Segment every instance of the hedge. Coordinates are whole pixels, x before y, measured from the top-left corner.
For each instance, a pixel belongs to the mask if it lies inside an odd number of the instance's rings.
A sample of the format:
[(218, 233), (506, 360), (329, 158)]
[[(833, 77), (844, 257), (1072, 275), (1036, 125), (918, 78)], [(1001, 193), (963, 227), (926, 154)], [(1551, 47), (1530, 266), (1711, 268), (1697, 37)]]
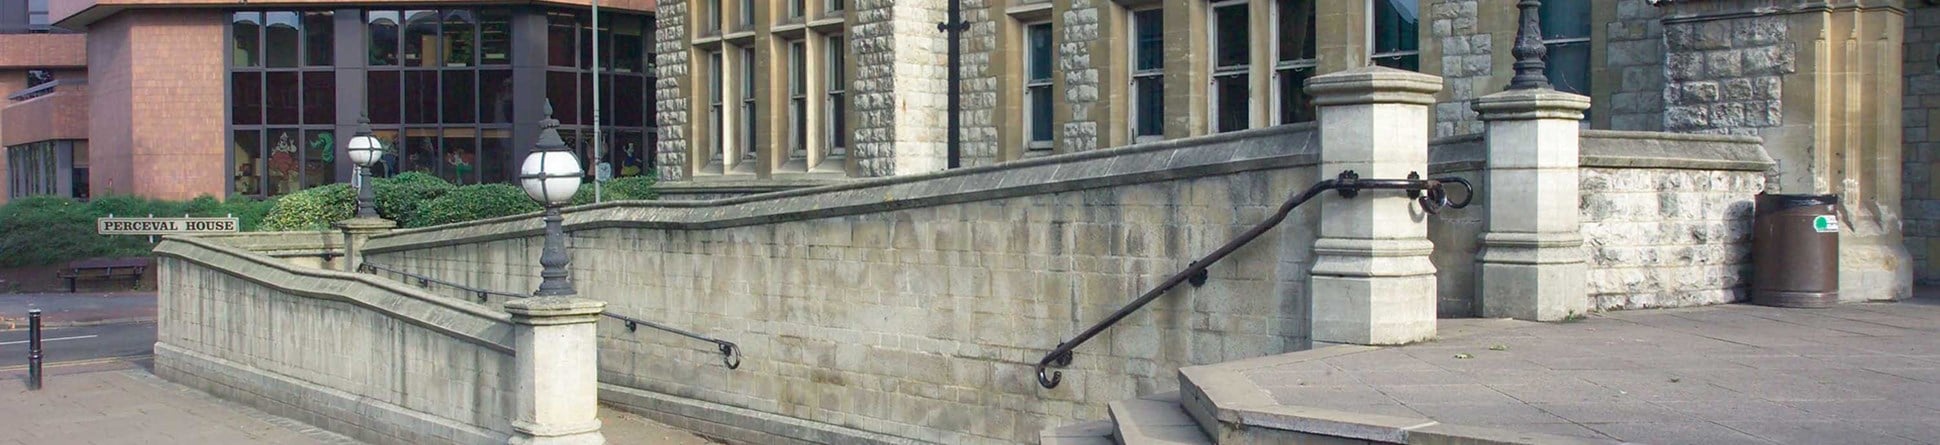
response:
[(523, 189), (509, 184), (481, 184), (458, 187), (434, 199), (424, 202), (418, 209), (415, 217), (404, 222), (405, 227), (422, 227), (454, 223), (534, 212), (542, 209), (539, 205), (528, 197)]
[(57, 264), (84, 258), (146, 256), (152, 247), (145, 236), (103, 236), (95, 234), (95, 219), (110, 216), (181, 216), (212, 217), (233, 216), (239, 219), (239, 230), (257, 230), (275, 202), (234, 199), (224, 202), (207, 195), (187, 201), (163, 201), (130, 196), (104, 196), (85, 203), (69, 198), (50, 196), (32, 196), (15, 199), (0, 207), (0, 268)]

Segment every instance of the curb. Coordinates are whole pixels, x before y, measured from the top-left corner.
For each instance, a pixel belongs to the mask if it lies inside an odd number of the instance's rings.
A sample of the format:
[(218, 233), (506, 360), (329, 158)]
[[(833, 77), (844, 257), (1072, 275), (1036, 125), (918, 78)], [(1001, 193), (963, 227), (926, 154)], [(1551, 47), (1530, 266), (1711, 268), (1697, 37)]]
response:
[[(147, 317), (132, 317), (95, 320), (69, 321), (49, 321), (43, 320), (42, 328), (56, 328), (79, 327), (148, 322), (155, 322), (157, 318), (151, 316)], [(28, 329), (26, 320), (17, 320), (9, 319), (0, 321), (0, 332), (22, 331)]]

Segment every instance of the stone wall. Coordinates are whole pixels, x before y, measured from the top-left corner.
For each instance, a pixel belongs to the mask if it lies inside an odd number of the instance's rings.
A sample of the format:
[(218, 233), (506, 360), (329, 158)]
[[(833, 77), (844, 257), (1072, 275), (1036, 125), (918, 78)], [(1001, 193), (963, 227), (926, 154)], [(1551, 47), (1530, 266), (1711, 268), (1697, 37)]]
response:
[[(1044, 353), (1267, 216), (1286, 197), (1313, 184), (1318, 142), (1310, 125), (1257, 130), (958, 170), (717, 201), (612, 203), (571, 209), (566, 215), (581, 296), (609, 301), (611, 312), (669, 323), (738, 342), (746, 358), (739, 370), (724, 370), (711, 344), (644, 329), (631, 333), (617, 323), (602, 324), (601, 382), (617, 387), (606, 393), (654, 393), (720, 409), (646, 408), (653, 417), (681, 425), (748, 411), (776, 417), (735, 424), (753, 437), (830, 437), (834, 431), (859, 430), (939, 443), (1010, 443), (1034, 441), (1041, 427), (1103, 416), (1106, 402), (1172, 389), (1180, 366), (1275, 354), (1307, 347), (1307, 279), (1318, 206), (1298, 210), (1286, 223), (1213, 267), (1205, 287), (1182, 286), (1081, 348), (1056, 389), (1039, 388), (1032, 368)], [(533, 289), (540, 243), (536, 218), (521, 216), (453, 226), (400, 231), (370, 241), (370, 260), (493, 289)], [(876, 443), (874, 439), (843, 435), (824, 443)]]
[(155, 372), (159, 377), (368, 442), (386, 444), (505, 443), (512, 432), (514, 365), (512, 352), (513, 330), (507, 315), (479, 306), (425, 294), (382, 280), (296, 266), (208, 240), (170, 237), (155, 249), (159, 259), (158, 315)]
[(1940, 251), (1940, 193), (1935, 192), (1940, 186), (1934, 173), (1940, 164), (1940, 125), (1933, 124), (1940, 115), (1940, 71), (1940, 18), (1940, 7), (1909, 3), (1905, 26), (1904, 63), (1903, 67), (1905, 95), (1903, 103), (1903, 196), (1905, 244), (1916, 264), (1914, 270), (1920, 282), (1929, 284), (1940, 282), (1940, 269), (1932, 259), (1933, 254)]
[(999, 97), (997, 74), (991, 60), (1001, 55), (997, 19), (1005, 18), (1003, 11), (997, 7), (1000, 0), (961, 0), (961, 17), (971, 25), (962, 33), (961, 76), (961, 164), (967, 167), (995, 164), (998, 160), (1002, 141), (997, 127), (1001, 114), (997, 112)]
[[(1664, 129), (1664, 106), (1666, 98), (1665, 39), (1660, 9), (1644, 1), (1616, 1), (1614, 6), (1617, 18), (1601, 28), (1605, 48), (1604, 69), (1592, 76), (1611, 76), (1609, 104), (1597, 110), (1608, 113), (1608, 128), (1616, 130), (1645, 131), (1659, 131)], [(1591, 116), (1600, 123), (1602, 118)]]
[(1702, 20), (1677, 22), (1664, 25), (1664, 40), (1667, 51), (1665, 70), (1668, 80), (1663, 92), (1664, 106), (1663, 129), (1670, 132), (1726, 134), (1757, 136), (1760, 129), (1783, 125), (1782, 102), (1782, 76), (1796, 72), (1799, 49), (1790, 39), (1786, 17), (1776, 15), (1755, 15), (1744, 17), (1713, 17)]
[(1100, 47), (1093, 45), (1101, 38), (1101, 8), (1116, 7), (1107, 0), (1069, 0), (1059, 23), (1060, 38), (1057, 53), (1058, 74), (1062, 77), (1064, 97), (1056, 108), (1069, 111), (1057, 117), (1062, 123), (1057, 144), (1065, 152), (1087, 151), (1100, 148), (1100, 119), (1110, 116), (1092, 116), (1093, 107), (1101, 100), (1100, 70), (1094, 60), (1109, 59), (1106, 54), (1094, 54)]
[(918, 174), (941, 170), (947, 166), (945, 121), (947, 76), (945, 40), (935, 25), (945, 20), (942, 0), (857, 0), (852, 2), (854, 22), (850, 24), (850, 48), (856, 70), (851, 92), (854, 96), (854, 152), (860, 176), (870, 177)]
[[(1739, 301), (1746, 297), (1753, 197), (1763, 190), (1766, 172), (1773, 164), (1758, 140), (1750, 137), (1586, 130), (1582, 136), (1579, 180), (1581, 219), (1592, 308), (1608, 310), (1695, 306)], [(1447, 210), (1430, 222), (1430, 236), (1437, 246), (1433, 257), (1438, 271), (1440, 313), (1444, 317), (1474, 316), (1476, 238), (1485, 224), (1482, 208), (1492, 204), (1478, 200), (1471, 209)], [(1478, 135), (1440, 139), (1431, 146), (1431, 172), (1436, 176), (1459, 176), (1486, 187), (1482, 177), (1486, 147)]]
[(1429, 8), (1431, 36), (1425, 37), (1439, 40), (1441, 59), (1441, 75), (1444, 79), (1443, 100), (1435, 106), (1435, 136), (1440, 136), (1479, 133), (1484, 129), (1478, 115), (1471, 107), (1472, 99), (1488, 93), (1494, 78), (1492, 74), (1494, 48), (1491, 34), (1482, 28), (1478, 12), (1478, 0), (1435, 0)]

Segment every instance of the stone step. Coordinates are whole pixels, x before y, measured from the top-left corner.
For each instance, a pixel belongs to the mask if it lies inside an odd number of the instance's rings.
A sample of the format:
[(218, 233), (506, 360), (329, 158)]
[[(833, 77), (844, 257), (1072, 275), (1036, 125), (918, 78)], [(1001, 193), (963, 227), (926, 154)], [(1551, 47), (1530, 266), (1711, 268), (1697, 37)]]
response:
[(1045, 445), (1114, 445), (1111, 435), (1114, 427), (1111, 421), (1099, 420), (1045, 429), (1040, 434), (1040, 444)]
[(1179, 392), (1175, 391), (1109, 403), (1109, 410), (1114, 426), (1114, 437), (1119, 445), (1200, 444), (1209, 445), (1213, 443), (1181, 406)]

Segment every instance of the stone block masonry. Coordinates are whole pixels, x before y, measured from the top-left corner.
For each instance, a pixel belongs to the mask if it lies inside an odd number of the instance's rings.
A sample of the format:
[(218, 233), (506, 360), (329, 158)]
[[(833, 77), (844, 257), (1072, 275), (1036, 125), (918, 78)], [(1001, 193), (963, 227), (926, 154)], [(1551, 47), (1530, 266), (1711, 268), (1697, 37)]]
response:
[[(1031, 368), (1046, 351), (1267, 216), (1287, 196), (1313, 184), (1316, 149), (1312, 126), (1291, 126), (1023, 161), (995, 166), (708, 202), (617, 203), (574, 209), (567, 214), (581, 296), (609, 301), (611, 311), (688, 328), (740, 343), (746, 360), (738, 371), (725, 370), (711, 344), (602, 321), (600, 332), (601, 381), (611, 386), (697, 400), (680, 406), (725, 406), (802, 420), (758, 426), (767, 432), (852, 429), (935, 443), (1013, 443), (1033, 441), (1042, 427), (1104, 415), (1106, 402), (1175, 388), (1174, 368), (1304, 349), (1307, 343), (1306, 272), (1311, 266), (1316, 207), (1300, 210), (1279, 228), (1213, 267), (1205, 287), (1182, 287), (1081, 348), (1057, 389), (1040, 389)], [(515, 217), (463, 225), (401, 231), (371, 240), (371, 260), (434, 276), (479, 279), (477, 286), (524, 290), (536, 285), (538, 242), (531, 217)], [(684, 410), (648, 413), (674, 424), (693, 424), (713, 415)]]
[(1785, 16), (1766, 15), (1748, 17), (1672, 23), (1664, 26), (1664, 41), (1668, 51), (1664, 66), (1668, 82), (1662, 91), (1665, 108), (1663, 127), (1666, 131), (1757, 136), (1760, 129), (1782, 126), (1783, 122), (1781, 99), (1784, 75), (1797, 72), (1798, 47), (1790, 41)]
[(1487, 94), (1494, 77), (1492, 73), (1493, 42), (1491, 34), (1481, 29), (1478, 11), (1478, 0), (1439, 0), (1430, 5), (1432, 37), (1440, 40), (1442, 75), (1446, 88), (1443, 95), (1451, 99), (1435, 105), (1435, 137), (1477, 133), (1483, 131), (1483, 124), (1470, 105), (1472, 99)]
[(654, 108), (659, 136), (657, 140), (656, 153), (660, 178), (671, 180), (688, 179), (689, 151), (692, 140), (689, 124), (692, 120), (689, 73), (691, 68), (688, 35), (688, 0), (659, 0), (656, 5), (654, 50), (656, 83)]
[(1904, 155), (1901, 174), (1903, 183), (1905, 245), (1914, 261), (1916, 278), (1923, 284), (1940, 283), (1940, 263), (1933, 260), (1933, 254), (1940, 251), (1940, 192), (1940, 183), (1934, 174), (1940, 164), (1940, 127), (1933, 123), (1940, 118), (1940, 56), (1940, 7), (1910, 3), (1905, 22), (1905, 39), (1903, 68), (1905, 93), (1902, 111)]
[[(1647, 2), (1635, 1), (1615, 1), (1616, 19), (1602, 28), (1606, 49), (1605, 70), (1594, 75), (1606, 75), (1615, 77), (1606, 83), (1611, 86), (1608, 112), (1608, 128), (1618, 130), (1643, 131), (1659, 131), (1664, 129), (1663, 117), (1665, 100), (1665, 58), (1664, 27), (1661, 21), (1661, 11)], [(1601, 116), (1592, 116), (1593, 120), (1601, 121)]]

